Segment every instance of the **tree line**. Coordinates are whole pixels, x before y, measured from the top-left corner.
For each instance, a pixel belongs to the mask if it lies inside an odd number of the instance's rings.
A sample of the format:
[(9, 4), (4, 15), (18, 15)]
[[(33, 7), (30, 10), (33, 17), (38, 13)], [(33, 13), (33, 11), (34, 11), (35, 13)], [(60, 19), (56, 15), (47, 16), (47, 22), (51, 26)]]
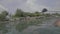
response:
[[(33, 13), (27, 12), (25, 12), (21, 9), (17, 9), (15, 15), (14, 13), (13, 17), (25, 17), (30, 16), (31, 17), (42, 16), (42, 14), (40, 13), (43, 13), (47, 11), (48, 11), (45, 7), (42, 11), (42, 12), (39, 12), (37, 11)], [(9, 14), (8, 11), (2, 11), (0, 14), (0, 20), (2, 20), (6, 18), (6, 16), (10, 15)]]
[[(42, 15), (41, 12), (35, 11), (37, 12), (31, 13), (22, 11), (24, 10), (18, 9), (17, 9), (15, 14), (14, 17), (22, 17), (31, 16), (29, 17), (41, 16)], [(42, 11), (43, 14), (45, 12), (48, 11), (45, 7)]]

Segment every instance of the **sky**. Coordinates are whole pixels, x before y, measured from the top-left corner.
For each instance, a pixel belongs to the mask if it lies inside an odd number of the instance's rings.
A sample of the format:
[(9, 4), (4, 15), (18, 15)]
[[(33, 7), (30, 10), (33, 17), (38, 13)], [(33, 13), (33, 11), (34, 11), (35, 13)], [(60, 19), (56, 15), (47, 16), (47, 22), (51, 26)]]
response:
[(0, 8), (1, 8), (5, 10), (10, 11), (8, 12), (12, 14), (15, 13), (17, 8), (21, 9), (26, 12), (33, 12), (37, 11), (41, 12), (43, 8), (45, 8), (49, 10), (50, 11), (60, 11), (60, 0), (0, 0)]

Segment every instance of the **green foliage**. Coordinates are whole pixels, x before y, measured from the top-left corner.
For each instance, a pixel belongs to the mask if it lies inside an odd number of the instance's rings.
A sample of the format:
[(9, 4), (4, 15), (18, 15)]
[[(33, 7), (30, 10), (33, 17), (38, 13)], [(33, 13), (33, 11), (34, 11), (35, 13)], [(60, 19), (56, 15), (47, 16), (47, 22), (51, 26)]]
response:
[(41, 13), (39, 12), (33, 12), (35, 13), (30, 13), (26, 15), (32, 17), (41, 16)]
[(27, 16), (34, 17), (35, 17), (35, 14), (31, 13)]
[(3, 11), (0, 15), (0, 20), (1, 20), (5, 19), (8, 14), (8, 12), (7, 11)]
[(50, 14), (46, 14), (43, 16), (47, 17), (52, 16)]
[(4, 34), (9, 31), (7, 29), (6, 26), (7, 22), (4, 22), (6, 17), (8, 14), (8, 12), (6, 11), (2, 11), (0, 14), (0, 31), (2, 31), (2, 34)]
[(29, 21), (29, 24), (27, 25), (34, 25), (41, 24), (43, 22), (39, 19), (35, 19), (37, 20), (33, 20)]
[(23, 11), (21, 9), (17, 9), (16, 12), (15, 17), (25, 17), (27, 14)]
[(41, 13), (36, 11), (35, 14), (35, 16), (41, 16)]
[(60, 14), (56, 13), (51, 15), (60, 16)]

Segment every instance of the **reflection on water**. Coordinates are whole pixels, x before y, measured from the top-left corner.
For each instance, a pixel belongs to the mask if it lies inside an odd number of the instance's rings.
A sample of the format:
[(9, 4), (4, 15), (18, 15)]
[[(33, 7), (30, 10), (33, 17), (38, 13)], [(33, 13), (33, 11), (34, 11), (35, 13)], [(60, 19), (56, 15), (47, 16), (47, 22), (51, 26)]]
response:
[[(31, 26), (29, 28), (27, 28), (27, 32), (25, 32), (25, 34), (60, 34), (60, 27), (55, 27), (53, 24), (57, 19), (56, 18), (50, 19), (49, 20), (43, 22), (43, 24), (41, 24), (41, 26), (34, 26), (33, 27)], [(30, 28), (30, 29), (29, 29)], [(32, 29), (32, 30), (31, 29)], [(29, 30), (29, 31), (28, 31)], [(24, 32), (23, 33), (24, 33)]]
[(50, 27), (48, 28), (40, 28), (34, 31), (40, 32), (38, 33), (40, 34), (60, 34), (60, 28), (58, 27)]
[[(11, 30), (5, 34), (60, 34), (60, 27), (56, 27), (52, 24), (58, 19), (60, 18), (49, 18), (51, 19), (46, 19), (45, 22), (44, 20), (42, 24), (34, 25), (28, 26), (28, 28), (27, 28), (21, 32), (19, 32), (18, 29), (17, 31), (15, 27), (17, 26), (14, 26), (17, 25), (13, 23), (15, 22), (9, 22), (11, 23), (6, 26), (10, 28), (9, 30)], [(18, 23), (19, 23), (19, 22), (18, 21)], [(11, 24), (12, 24), (12, 25), (11, 26)], [(13, 24), (14, 24), (14, 25), (13, 25)]]

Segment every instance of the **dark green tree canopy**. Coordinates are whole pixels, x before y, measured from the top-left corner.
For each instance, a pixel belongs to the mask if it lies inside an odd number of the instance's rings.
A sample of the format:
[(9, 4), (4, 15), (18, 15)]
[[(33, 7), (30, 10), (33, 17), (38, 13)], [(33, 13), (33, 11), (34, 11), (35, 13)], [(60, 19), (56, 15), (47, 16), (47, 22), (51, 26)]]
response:
[(41, 11), (44, 12), (49, 11), (45, 8)]
[(3, 16), (4, 15), (8, 15), (8, 12), (6, 11), (2, 11)]
[(1, 20), (5, 19), (8, 14), (8, 12), (6, 11), (2, 11), (0, 14), (0, 20)]
[(20, 9), (17, 9), (15, 15), (15, 17), (23, 17), (24, 15), (24, 11)]

